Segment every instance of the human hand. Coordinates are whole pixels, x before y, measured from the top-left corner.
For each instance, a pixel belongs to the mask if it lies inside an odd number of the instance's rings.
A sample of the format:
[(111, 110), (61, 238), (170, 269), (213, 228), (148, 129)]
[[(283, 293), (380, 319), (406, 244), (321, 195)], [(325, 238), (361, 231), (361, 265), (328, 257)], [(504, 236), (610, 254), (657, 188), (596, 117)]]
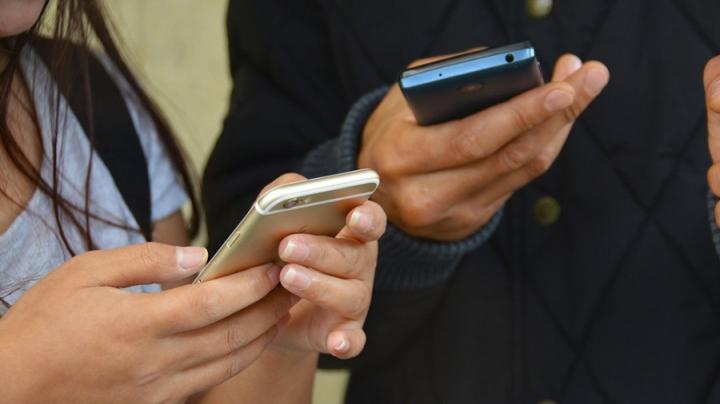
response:
[[(280, 275), (282, 286), (302, 299), (291, 311), (290, 320), (281, 330), (273, 345), (282, 350), (298, 353), (320, 352), (330, 353), (339, 358), (349, 358), (361, 353), (365, 343), (365, 335), (362, 328), (370, 304), (377, 254), (377, 241), (385, 230), (386, 218), (382, 208), (374, 202), (367, 202), (353, 210), (347, 215), (345, 227), (334, 237), (300, 234), (291, 235), (283, 239), (279, 247), (279, 255), (286, 264)], [(297, 175), (285, 175), (269, 186), (304, 179)]]
[[(398, 86), (394, 85), (369, 119), (364, 129), (361, 150), (359, 154), (359, 167), (376, 169), (383, 180), (373, 199), (385, 209), (390, 221), (408, 234), (425, 238), (446, 241), (461, 239), (477, 231), (499, 210), (514, 192), (549, 169), (560, 151), (575, 120), (600, 93), (610, 79), (607, 68), (599, 62), (582, 63), (576, 56), (566, 55), (558, 60), (550, 83), (522, 94), (508, 101), (461, 119), (431, 126), (419, 127)], [(432, 59), (425, 59), (412, 65), (427, 63)]]
[(252, 363), (277, 334), (277, 322), (285, 316), (296, 299), (277, 285), (280, 267), (273, 265), (261, 266), (208, 282), (150, 294), (139, 294), (120, 289), (134, 285), (175, 281), (194, 274), (207, 261), (207, 251), (196, 247), (178, 248), (155, 243), (147, 243), (119, 249), (90, 252), (71, 259), (27, 291), (0, 321), (0, 377), (3, 381), (3, 399), (12, 402), (153, 402), (173, 402), (215, 385), (231, 377)]

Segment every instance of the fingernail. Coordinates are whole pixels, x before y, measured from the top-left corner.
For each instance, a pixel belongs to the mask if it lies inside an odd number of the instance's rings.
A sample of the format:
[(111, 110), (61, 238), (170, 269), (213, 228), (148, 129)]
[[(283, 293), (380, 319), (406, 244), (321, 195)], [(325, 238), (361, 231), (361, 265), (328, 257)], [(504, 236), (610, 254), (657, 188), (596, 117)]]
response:
[(185, 271), (194, 271), (199, 269), (207, 262), (208, 256), (208, 252), (205, 248), (199, 247), (176, 247), (176, 261), (180, 270)]
[(335, 344), (334, 350), (339, 353), (344, 353), (348, 351), (349, 347), (349, 343), (346, 338), (342, 338), (339, 342)]
[(287, 242), (285, 247), (281, 254), (281, 258), (285, 261), (301, 262), (308, 258), (310, 252), (308, 247), (305, 243), (292, 239)]
[(367, 232), (371, 230), (372, 222), (370, 216), (355, 209), (351, 215), (349, 225), (363, 232)]
[(278, 265), (274, 264), (273, 263), (269, 269), (268, 268), (267, 275), (269, 279), (270, 279), (273, 284), (277, 284), (279, 281), (279, 275), (282, 268)]
[(546, 109), (550, 112), (554, 112), (566, 108), (572, 104), (573, 100), (573, 96), (565, 91), (555, 89), (550, 92), (550, 93), (546, 95), (544, 102)]
[(293, 290), (301, 291), (307, 289), (310, 285), (312, 281), (308, 275), (302, 271), (297, 269), (293, 266), (290, 266), (284, 273), (282, 280), (283, 285)]
[(577, 56), (573, 55), (572, 55), (568, 57), (571, 61), (571, 62), (568, 67), (568, 75), (572, 74), (578, 71), (582, 66), (582, 62)]
[(607, 85), (608, 77), (601, 69), (597, 68), (593, 68), (588, 71), (585, 77), (584, 82), (584, 86), (585, 90), (589, 95), (593, 96), (597, 96), (603, 89)]

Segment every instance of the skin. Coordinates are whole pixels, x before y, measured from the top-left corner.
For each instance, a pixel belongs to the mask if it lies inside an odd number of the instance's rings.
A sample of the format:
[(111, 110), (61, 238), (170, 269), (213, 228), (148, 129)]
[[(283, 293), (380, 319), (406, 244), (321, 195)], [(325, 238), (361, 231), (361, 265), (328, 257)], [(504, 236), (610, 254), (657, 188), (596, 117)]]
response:
[(13, 36), (26, 31), (31, 28), (36, 21), (41, 12), (46, 0), (0, 0), (0, 37), (6, 37)]
[[(712, 160), (712, 164), (708, 172), (708, 180), (709, 186), (712, 192), (716, 197), (720, 197), (720, 55), (709, 61), (705, 68), (704, 77), (704, 84), (706, 95), (706, 101), (708, 125), (708, 139), (709, 149)], [(715, 204), (715, 219), (717, 224), (720, 225), (720, 204)]]
[[(366, 340), (362, 327), (369, 305), (377, 251), (377, 240), (385, 229), (385, 214), (377, 204), (368, 202), (349, 213), (345, 227), (335, 238), (296, 234), (283, 240), (279, 252), (287, 263), (282, 267), (270, 263), (197, 285), (184, 285), (152, 294), (133, 294), (122, 289), (129, 286), (152, 283), (178, 285), (188, 282), (207, 261), (207, 250), (197, 247), (172, 247), (189, 243), (180, 211), (155, 223), (153, 239), (164, 243), (145, 243), (118, 249), (89, 252), (67, 261), (33, 286), (0, 319), (0, 374), (4, 402), (135, 402), (139, 403), (182, 402), (189, 396), (205, 391), (193, 399), (205, 402), (236, 402), (239, 396), (250, 402), (309, 402), (318, 350), (343, 358), (352, 357), (361, 351)], [(33, 107), (23, 77), (17, 77), (9, 109), (9, 123), (15, 139), (36, 169), (42, 161), (42, 151)], [(7, 153), (0, 146), (0, 185), (7, 195), (0, 198), (0, 231), (4, 232), (18, 216), (36, 189), (7, 162)], [(37, 18), (43, 2), (0, 0), (0, 16), (23, 14), (10, 25), (0, 18), (0, 32), (10, 36), (30, 27)], [(277, 180), (272, 186), (303, 178), (289, 174)], [(309, 281), (298, 284), (305, 274)], [(295, 253), (287, 252), (291, 243)]]
[[(609, 71), (599, 61), (583, 63), (574, 55), (565, 55), (558, 60), (550, 83), (522, 94), (508, 101), (461, 119), (431, 126), (418, 126), (398, 86), (393, 86), (369, 119), (364, 129), (362, 145), (358, 160), (359, 166), (372, 168), (379, 172), (383, 181), (373, 199), (384, 208), (391, 222), (407, 233), (419, 237), (442, 241), (459, 240), (479, 230), (500, 209), (513, 193), (549, 169), (565, 142), (574, 122), (609, 82)], [(426, 63), (435, 59), (423, 59), (410, 66)]]

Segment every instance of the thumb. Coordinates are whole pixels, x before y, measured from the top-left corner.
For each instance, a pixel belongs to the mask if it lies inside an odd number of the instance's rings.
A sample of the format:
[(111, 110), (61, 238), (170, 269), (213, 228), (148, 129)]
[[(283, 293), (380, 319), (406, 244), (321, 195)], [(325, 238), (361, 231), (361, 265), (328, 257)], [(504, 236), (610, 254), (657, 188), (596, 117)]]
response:
[(199, 247), (177, 247), (156, 243), (144, 243), (117, 249), (93, 251), (75, 257), (58, 270), (58, 274), (72, 272), (74, 278), (81, 287), (100, 286), (123, 288), (137, 285), (175, 281), (183, 279), (195, 273), (207, 262), (208, 254), (206, 249)]
[(720, 56), (717, 56), (710, 60), (706, 66), (704, 76), (704, 83), (706, 95), (706, 99), (708, 122), (708, 140), (710, 153), (714, 163), (720, 162)]

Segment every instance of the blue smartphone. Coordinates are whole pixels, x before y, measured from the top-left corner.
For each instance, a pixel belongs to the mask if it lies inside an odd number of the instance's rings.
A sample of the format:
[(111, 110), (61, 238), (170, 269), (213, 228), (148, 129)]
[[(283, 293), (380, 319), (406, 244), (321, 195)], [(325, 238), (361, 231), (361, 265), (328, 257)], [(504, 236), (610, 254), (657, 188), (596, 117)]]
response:
[(400, 87), (419, 124), (429, 125), (461, 118), (511, 98), (544, 83), (539, 63), (535, 55), (534, 49), (528, 41), (516, 44), (468, 53), (407, 69), (401, 73), (399, 81)]

